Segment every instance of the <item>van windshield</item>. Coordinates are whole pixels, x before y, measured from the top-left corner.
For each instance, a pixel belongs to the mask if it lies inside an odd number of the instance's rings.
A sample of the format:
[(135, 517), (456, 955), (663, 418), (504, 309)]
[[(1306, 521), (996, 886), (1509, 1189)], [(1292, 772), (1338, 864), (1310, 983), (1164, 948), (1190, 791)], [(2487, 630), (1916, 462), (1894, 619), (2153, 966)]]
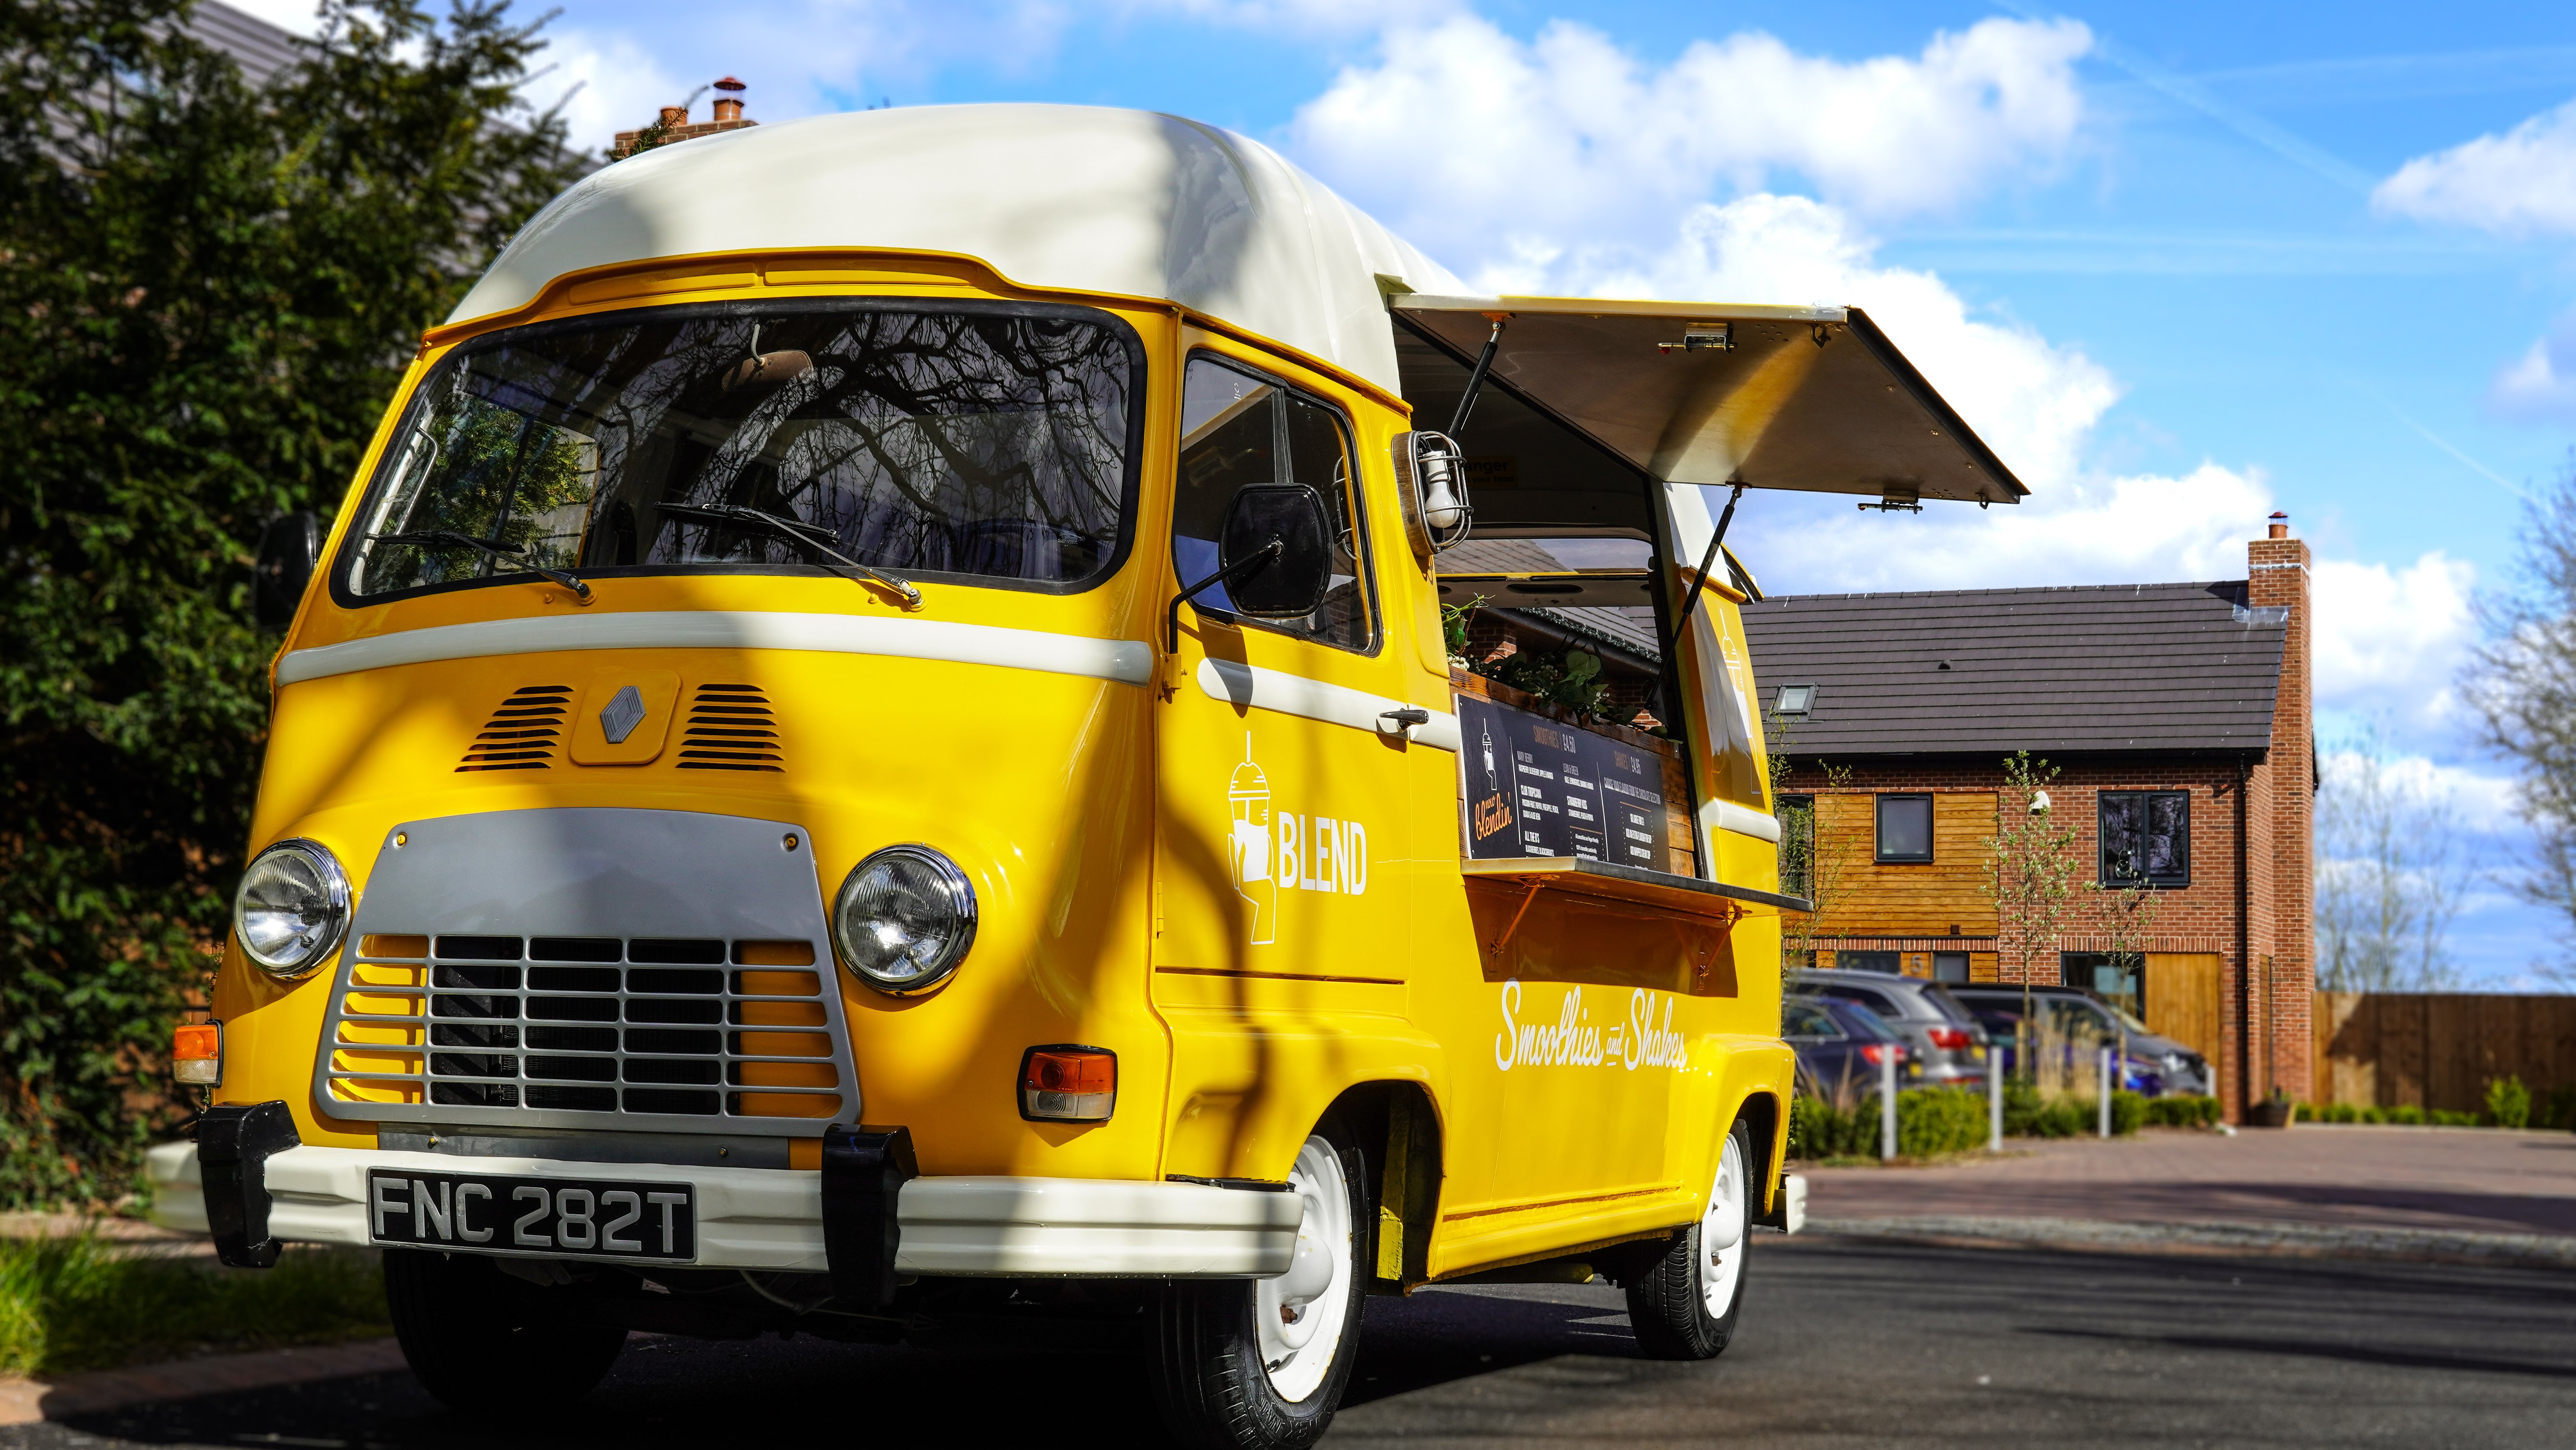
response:
[(1125, 324), (1086, 308), (951, 304), (934, 309), (851, 300), (771, 308), (681, 308), (503, 332), (445, 359), (419, 390), (404, 436), (388, 453), (343, 577), (349, 595), (371, 598), (534, 575), (530, 566), (599, 575), (714, 571), (813, 572), (818, 556), (781, 530), (706, 510), (751, 508), (817, 527), (816, 539), (867, 565), (908, 575), (1064, 591), (1096, 581), (1122, 554), (1142, 398), (1142, 350)]

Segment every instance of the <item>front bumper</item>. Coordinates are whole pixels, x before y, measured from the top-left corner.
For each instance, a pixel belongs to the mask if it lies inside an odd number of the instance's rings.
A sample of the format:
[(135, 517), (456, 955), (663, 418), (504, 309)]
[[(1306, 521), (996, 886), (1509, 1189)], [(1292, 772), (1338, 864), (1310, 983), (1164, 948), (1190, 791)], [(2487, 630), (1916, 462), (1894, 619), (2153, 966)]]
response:
[[(899, 1188), (895, 1269), (901, 1274), (994, 1277), (1267, 1277), (1290, 1267), (1303, 1210), (1299, 1195), (1185, 1183), (994, 1176), (912, 1178)], [(371, 1244), (365, 1194), (370, 1168), (428, 1173), (595, 1180), (607, 1177), (689, 1182), (696, 1189), (699, 1267), (827, 1273), (821, 1174), (812, 1171), (576, 1162), (296, 1145), (264, 1159), (269, 1236), (281, 1241), (360, 1246)], [(206, 1233), (209, 1221), (195, 1144), (175, 1143), (154, 1148), (147, 1158), (155, 1192), (154, 1221), (176, 1231)]]

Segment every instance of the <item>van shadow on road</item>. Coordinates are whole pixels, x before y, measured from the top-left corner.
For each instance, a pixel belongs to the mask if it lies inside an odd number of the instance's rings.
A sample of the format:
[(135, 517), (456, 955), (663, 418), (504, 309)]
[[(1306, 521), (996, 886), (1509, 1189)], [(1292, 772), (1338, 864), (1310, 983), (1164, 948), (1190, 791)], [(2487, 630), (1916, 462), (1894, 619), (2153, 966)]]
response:
[[(1637, 1357), (1618, 1291), (1599, 1285), (1438, 1290), (1370, 1302), (1357, 1374), (1328, 1443), (1726, 1445), (1731, 1447), (2048, 1446), (2115, 1441), (2123, 1446), (2562, 1446), (2576, 1410), (2576, 1273), (2450, 1265), (1983, 1249), (1813, 1238), (1759, 1243), (1737, 1343), (1715, 1363), (1675, 1365)], [(274, 1445), (421, 1450), (481, 1446), (976, 1445), (1037, 1436), (1050, 1445), (1150, 1445), (1160, 1440), (1139, 1357), (1116, 1351), (1096, 1324), (1061, 1343), (1003, 1346), (987, 1335), (924, 1348), (849, 1347), (806, 1339), (724, 1343), (636, 1341), (603, 1388), (557, 1419), (494, 1427), (449, 1414), (402, 1374), (219, 1397), (0, 1433), (0, 1449)]]

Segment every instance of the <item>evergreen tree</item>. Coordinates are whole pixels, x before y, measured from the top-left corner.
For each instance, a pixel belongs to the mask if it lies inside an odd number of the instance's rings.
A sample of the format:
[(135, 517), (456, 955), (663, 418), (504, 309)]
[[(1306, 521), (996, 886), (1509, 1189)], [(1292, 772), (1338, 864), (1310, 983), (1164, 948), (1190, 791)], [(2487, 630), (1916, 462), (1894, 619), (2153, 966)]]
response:
[(259, 84), (191, 32), (189, 0), (16, 0), (0, 12), (0, 536), (0, 1204), (113, 1198), (129, 1188), (139, 1147), (183, 1111), (158, 1068), (170, 1026), (221, 950), (267, 723), (266, 666), (280, 640), (253, 627), (251, 556), (263, 524), (283, 511), (335, 508), (423, 329), (442, 318), (515, 227), (580, 172), (555, 113), (532, 114), (518, 96), (543, 41), (490, 0), (463, 0), (441, 21), (408, 0), (334, 0), (295, 64)]

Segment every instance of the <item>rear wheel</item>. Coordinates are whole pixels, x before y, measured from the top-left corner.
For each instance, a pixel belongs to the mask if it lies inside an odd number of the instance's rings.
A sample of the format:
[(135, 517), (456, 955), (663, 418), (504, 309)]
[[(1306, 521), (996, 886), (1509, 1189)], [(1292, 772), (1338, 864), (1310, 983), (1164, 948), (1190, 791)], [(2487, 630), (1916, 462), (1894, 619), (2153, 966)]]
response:
[(1365, 1281), (1368, 1209), (1363, 1157), (1337, 1125), (1328, 1124), (1302, 1146), (1289, 1185), (1305, 1202), (1296, 1255), (1287, 1273), (1265, 1280), (1174, 1281), (1162, 1290), (1153, 1376), (1158, 1404), (1173, 1436), (1185, 1445), (1238, 1450), (1302, 1450), (1322, 1437), (1341, 1398), (1356, 1355)]
[(1653, 1359), (1704, 1360), (1722, 1354), (1732, 1337), (1741, 1309), (1750, 1221), (1749, 1165), (1753, 1160), (1749, 1125), (1739, 1119), (1728, 1133), (1703, 1217), (1630, 1282), (1626, 1291), (1634, 1335), (1642, 1352)]
[(452, 1407), (472, 1413), (525, 1413), (568, 1403), (589, 1391), (603, 1378), (624, 1346), (625, 1329), (578, 1322), (547, 1301), (551, 1292), (503, 1274), (490, 1258), (388, 1248), (382, 1260), (392, 1321), (409, 1367), (433, 1396)]

